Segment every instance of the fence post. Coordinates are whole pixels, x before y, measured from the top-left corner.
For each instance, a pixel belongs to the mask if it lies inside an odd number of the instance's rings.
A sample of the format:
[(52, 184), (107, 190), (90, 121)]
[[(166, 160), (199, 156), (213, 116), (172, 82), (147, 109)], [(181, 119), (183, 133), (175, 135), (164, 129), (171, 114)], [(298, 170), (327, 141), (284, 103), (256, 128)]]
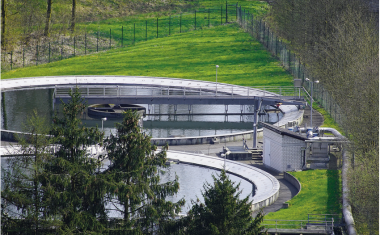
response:
[(99, 31), (98, 29), (97, 36), (97, 53), (99, 50), (98, 51), (99, 47), (98, 49), (99, 36)]
[(62, 47), (60, 51), (61, 59), (62, 60), (63, 59), (62, 55), (63, 51)]
[(147, 40), (147, 19), (146, 21), (146, 42)]
[(277, 42), (278, 38), (276, 35), (275, 40), (275, 55), (277, 58)]
[(111, 49), (111, 45), (112, 33), (111, 28), (110, 27), (110, 38), (109, 45), (109, 49)]
[(157, 19), (157, 39), (159, 35), (158, 32), (158, 17)]
[(196, 9), (195, 11), (195, 31), (196, 29)]
[(251, 19), (251, 25), (252, 23), (251, 31), (251, 35), (253, 38), (254, 32), (254, 24), (253, 15), (250, 16), (252, 16)]
[(49, 41), (49, 58), (48, 56), (49, 60), (48, 58), (49, 64), (50, 62), (51, 48), (51, 43)]
[(135, 22), (134, 25), (134, 32), (133, 35), (134, 33), (133, 43), (135, 46)]
[(11, 71), (13, 68), (13, 51), (10, 52), (11, 58)]
[(181, 25), (182, 27), (182, 12), (180, 15), (180, 33), (182, 33), (181, 27), (182, 29)]
[(123, 27), (122, 25), (121, 32), (122, 30), (121, 35), (121, 45), (123, 48), (123, 40), (124, 42), (123, 35)]
[(76, 44), (75, 35), (74, 38), (74, 58), (76, 55)]
[(24, 68), (25, 60), (25, 48), (24, 47), (22, 48), (23, 52), (23, 66)]
[(236, 3), (236, 22), (238, 19), (238, 3)]
[(223, 7), (221, 4), (221, 24), (222, 26), (223, 16), (222, 15), (223, 11), (222, 7)]
[(171, 21), (171, 14), (169, 17), (169, 37), (171, 34), (171, 29), (170, 31)]
[(86, 32), (85, 35), (85, 56), (87, 53), (87, 41)]
[(38, 65), (38, 43), (37, 41), (36, 50), (36, 65)]
[(210, 27), (210, 7), (208, 10), (208, 27)]
[(228, 23), (228, 4), (226, 0), (226, 23)]

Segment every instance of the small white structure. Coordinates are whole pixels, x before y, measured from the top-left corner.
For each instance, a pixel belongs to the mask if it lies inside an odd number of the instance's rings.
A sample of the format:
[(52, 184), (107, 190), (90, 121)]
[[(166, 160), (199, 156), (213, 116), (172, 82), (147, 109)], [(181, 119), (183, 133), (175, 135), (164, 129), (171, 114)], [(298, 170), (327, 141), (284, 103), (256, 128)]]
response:
[[(308, 169), (329, 169), (330, 165), (330, 148), (332, 148), (334, 152), (339, 151), (341, 143), (347, 140), (335, 129), (326, 127), (317, 129), (317, 136), (313, 137), (314, 136), (307, 137), (307, 128), (297, 128), (299, 132), (295, 132), (265, 123), (260, 123), (263, 127), (263, 137), (264, 141), (263, 152), (263, 164), (280, 172)], [(329, 133), (334, 136), (323, 136), (324, 133)]]
[(288, 130), (265, 123), (261, 123), (263, 126), (263, 164), (268, 167), (273, 168), (278, 171), (282, 172), (287, 171), (300, 170), (305, 168), (306, 160), (306, 152), (307, 144), (306, 140), (309, 140), (304, 136), (299, 134)]

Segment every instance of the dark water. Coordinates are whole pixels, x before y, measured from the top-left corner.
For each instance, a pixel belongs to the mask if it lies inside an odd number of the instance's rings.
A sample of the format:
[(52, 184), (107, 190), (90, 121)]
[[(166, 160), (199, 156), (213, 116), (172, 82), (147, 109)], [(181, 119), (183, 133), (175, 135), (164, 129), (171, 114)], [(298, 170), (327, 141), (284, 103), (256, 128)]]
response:
[[(143, 123), (144, 129), (146, 133), (154, 138), (162, 138), (172, 136), (200, 136), (215, 135), (247, 131), (252, 130), (253, 115), (232, 116), (218, 115), (207, 115), (209, 113), (225, 113), (226, 109), (225, 105), (195, 105), (191, 107), (191, 113), (201, 113), (206, 115), (196, 115), (175, 116), (174, 105), (154, 105), (150, 107), (150, 113), (161, 114), (169, 114), (167, 115), (145, 116)], [(58, 105), (52, 102), (53, 91), (46, 89), (44, 90), (34, 90), (7, 92), (2, 95), (2, 106), (1, 127), (4, 129), (22, 131), (25, 121), (32, 113), (34, 109), (42, 116), (44, 116), (50, 124), (53, 113), (60, 110)], [(242, 108), (244, 113), (248, 113), (253, 112), (253, 106), (249, 106), (229, 105), (227, 113), (241, 113)], [(109, 119), (103, 123), (105, 135), (109, 135), (111, 132), (115, 132), (115, 122), (120, 122), (120, 119)], [(97, 126), (101, 129), (102, 123), (101, 118), (97, 119), (88, 117), (88, 115), (83, 115), (83, 123), (88, 126)], [(178, 105), (176, 114), (189, 114), (189, 105)], [(268, 116), (261, 116), (261, 121), (275, 122), (279, 119), (275, 113)], [(146, 107), (147, 113), (149, 108), (148, 105), (141, 104)], [(280, 114), (279, 118), (283, 117)]]

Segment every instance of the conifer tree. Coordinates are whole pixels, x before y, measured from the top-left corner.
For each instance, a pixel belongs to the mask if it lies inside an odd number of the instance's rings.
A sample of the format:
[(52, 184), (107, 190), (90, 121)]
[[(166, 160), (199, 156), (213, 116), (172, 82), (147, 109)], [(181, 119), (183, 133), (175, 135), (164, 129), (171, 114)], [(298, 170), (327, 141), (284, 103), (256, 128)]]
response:
[(149, 234), (154, 232), (158, 233), (165, 223), (175, 216), (180, 210), (184, 203), (183, 199), (175, 203), (166, 200), (167, 196), (175, 195), (179, 188), (179, 184), (177, 179), (173, 181), (162, 183), (160, 181), (160, 173), (166, 166), (166, 154), (167, 146), (163, 148), (161, 152), (156, 152), (156, 147), (151, 145), (149, 137), (142, 133), (138, 124), (140, 117), (138, 113), (129, 111), (126, 112), (122, 123), (115, 124), (117, 131), (115, 135), (111, 134), (105, 141), (105, 145), (110, 163), (109, 168), (103, 172), (108, 181), (112, 182), (110, 193), (108, 199), (122, 216), (123, 220), (121, 230), (128, 231), (133, 234)]
[(265, 233), (264, 228), (260, 224), (263, 220), (264, 216), (262, 211), (254, 218), (252, 217), (251, 206), (252, 202), (250, 201), (248, 196), (242, 200), (239, 199), (240, 194), (239, 187), (240, 183), (234, 186), (234, 184), (229, 178), (223, 169), (218, 177), (213, 176), (214, 182), (213, 184), (207, 183), (203, 185), (204, 191), (202, 194), (204, 198), (204, 204), (198, 201), (193, 203), (193, 205), (186, 218), (181, 221), (185, 228), (183, 232), (185, 234), (208, 234), (227, 234), (231, 235), (252, 234), (260, 234)]
[(2, 229), (3, 233), (7, 233), (11, 231), (18, 232), (25, 232), (29, 234), (38, 234), (49, 226), (58, 225), (59, 221), (55, 221), (48, 217), (46, 213), (49, 205), (44, 196), (46, 189), (41, 183), (41, 179), (44, 173), (44, 165), (51, 157), (49, 146), (52, 142), (50, 137), (48, 136), (49, 128), (44, 118), (39, 117), (37, 111), (34, 110), (32, 114), (27, 120), (23, 131), (29, 134), (25, 135), (15, 136), (19, 144), (12, 146), (15, 150), (19, 150), (20, 154), (13, 157), (8, 158), (6, 164), (2, 166), (2, 191), (1, 195), (2, 213)]
[(45, 177), (43, 183), (46, 188), (46, 192), (45, 196), (50, 204), (49, 213), (53, 215), (58, 215), (61, 219), (63, 224), (60, 229), (63, 233), (85, 233), (100, 232), (105, 229), (103, 223), (106, 219), (106, 215), (104, 205), (104, 196), (107, 190), (106, 183), (99, 177), (98, 172), (99, 163), (98, 159), (92, 158), (87, 151), (88, 147), (95, 145), (101, 142), (103, 138), (103, 134), (96, 128), (88, 128), (83, 126), (79, 117), (86, 107), (77, 87), (74, 92), (70, 92), (71, 100), (66, 104), (62, 104), (63, 115), (59, 116), (56, 114), (53, 119), (53, 127), (51, 133), (55, 137), (58, 148), (54, 156), (47, 164)]

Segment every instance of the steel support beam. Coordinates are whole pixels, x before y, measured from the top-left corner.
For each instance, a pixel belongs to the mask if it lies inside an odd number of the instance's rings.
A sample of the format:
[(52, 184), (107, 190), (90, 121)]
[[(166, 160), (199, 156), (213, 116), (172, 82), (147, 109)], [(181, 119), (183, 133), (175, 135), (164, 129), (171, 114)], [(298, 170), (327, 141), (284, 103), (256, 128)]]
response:
[[(100, 104), (104, 103), (115, 104), (171, 104), (175, 105), (177, 104), (200, 105), (253, 105), (256, 101), (261, 100), (262, 105), (275, 105), (280, 102), (283, 105), (302, 105), (305, 103), (301, 101), (295, 101), (283, 99), (282, 97), (253, 97), (236, 96), (232, 97), (228, 96), (217, 97), (213, 96), (180, 96), (172, 95), (168, 96), (164, 95), (160, 96), (123, 96), (122, 97), (110, 96), (100, 97), (96, 96), (82, 96), (87, 102), (87, 104)], [(57, 102), (67, 102), (72, 98), (69, 96), (56, 96)]]
[(256, 149), (257, 147), (257, 131), (258, 117), (258, 113), (260, 110), (262, 104), (262, 100), (255, 100), (254, 107), (254, 114), (253, 131), (253, 149)]

